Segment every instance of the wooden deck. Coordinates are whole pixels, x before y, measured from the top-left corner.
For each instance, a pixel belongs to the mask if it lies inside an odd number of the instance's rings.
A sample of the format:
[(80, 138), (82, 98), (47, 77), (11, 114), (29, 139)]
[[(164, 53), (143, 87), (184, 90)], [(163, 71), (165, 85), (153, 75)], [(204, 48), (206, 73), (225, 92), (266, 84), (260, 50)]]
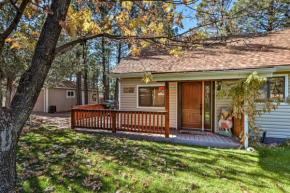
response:
[(88, 129), (76, 128), (75, 131), (80, 132), (90, 133), (94, 133), (110, 135), (118, 137), (125, 137), (133, 139), (150, 140), (150, 141), (165, 142), (191, 145), (207, 147), (224, 148), (237, 148), (241, 146), (241, 144), (237, 138), (235, 137), (226, 137), (215, 134), (211, 132), (194, 131), (190, 132), (186, 131), (182, 131), (178, 132), (178, 131), (174, 129), (170, 129), (170, 134), (169, 138), (165, 138), (165, 136), (161, 134), (143, 133), (128, 132), (120, 131), (116, 133), (113, 133), (109, 131), (105, 130), (94, 130)]
[(176, 143), (209, 147), (226, 148), (236, 148), (242, 146), (238, 139), (225, 137), (210, 132), (206, 132), (193, 130), (179, 130), (169, 128), (169, 111), (136, 111), (103, 109), (103, 107), (98, 105), (94, 106), (77, 106), (71, 109), (71, 126), (72, 130), (83, 132), (95, 133), (111, 135), (119, 137), (126, 137), (134, 139), (139, 139), (164, 142)]

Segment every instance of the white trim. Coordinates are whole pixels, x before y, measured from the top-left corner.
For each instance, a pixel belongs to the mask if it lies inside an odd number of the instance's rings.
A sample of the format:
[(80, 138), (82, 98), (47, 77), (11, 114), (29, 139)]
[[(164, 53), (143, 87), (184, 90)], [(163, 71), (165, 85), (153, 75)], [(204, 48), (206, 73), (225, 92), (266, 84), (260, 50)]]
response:
[(285, 97), (284, 95), (285, 99), (288, 97), (288, 74), (274, 74), (273, 77), (275, 77), (284, 76), (285, 78), (285, 86), (284, 84), (285, 89), (284, 91), (285, 93)]
[(43, 111), (45, 114), (46, 110), (46, 98), (45, 94), (46, 96), (45, 90), (47, 89), (43, 88), (42, 87), (43, 91), (43, 100), (44, 98), (43, 105)]
[(45, 100), (46, 105), (45, 112), (48, 113), (49, 99), (49, 89), (47, 88), (45, 89), (46, 101)]
[(244, 115), (244, 147), (247, 148), (248, 148), (249, 144), (248, 135), (248, 116), (246, 115)]
[(282, 72), (289, 71), (290, 69), (289, 64), (288, 66), (286, 65), (284, 66), (277, 66), (275, 67), (277, 72)]
[[(118, 97), (119, 103), (119, 110), (121, 110), (121, 79), (119, 79), (118, 85), (119, 87), (118, 91), (119, 91), (118, 95), (119, 99)], [(119, 121), (120, 119), (119, 124), (120, 129), (121, 127), (123, 119), (122, 121), (121, 119), (121, 113), (119, 113)]]
[(119, 94), (118, 98), (119, 96), (119, 110), (121, 110), (121, 79), (119, 79), (118, 85), (119, 83), (118, 87), (119, 85), (119, 91), (118, 96)]
[(165, 108), (165, 104), (164, 103), (164, 107), (159, 107), (145, 106), (139, 106), (139, 87), (165, 87), (165, 85), (137, 85), (136, 98), (137, 96), (137, 108), (144, 108), (148, 109), (146, 108), (155, 109), (163, 109)]
[(201, 92), (202, 98), (202, 128), (201, 128), (203, 132), (205, 129), (205, 83), (206, 82), (202, 81), (202, 94)]
[(284, 85), (285, 91), (284, 89), (285, 94), (284, 98), (285, 96), (285, 100), (288, 96), (288, 74), (273, 74), (272, 78), (273, 77), (285, 77), (285, 78), (284, 82), (285, 81)]
[[(228, 79), (243, 78), (247, 78), (252, 72), (257, 71), (260, 75), (261, 76), (271, 76), (275, 71), (276, 73), (276, 68), (257, 68), (256, 69), (252, 69), (230, 70), (213, 71), (193, 72), (182, 72), (160, 73), (153, 73), (152, 72), (154, 81), (162, 81), (183, 80), (201, 80), (220, 79)], [(115, 78), (122, 77), (126, 78), (137, 77), (142, 77), (144, 76), (144, 72), (139, 72), (141, 73), (135, 73), (113, 74), (109, 74), (110, 77)]]
[(178, 95), (179, 97), (178, 92), (179, 92), (178, 87), (178, 82), (176, 82), (176, 131), (178, 128)]
[[(75, 91), (76, 90), (66, 90), (66, 98), (75, 98)], [(68, 96), (69, 91), (70, 92), (73, 92), (74, 94), (73, 96)]]
[[(270, 77), (266, 77), (266, 78), (277, 77), (285, 77), (284, 87), (285, 91), (284, 89), (285, 94), (284, 98), (286, 99), (287, 98), (289, 93), (288, 92), (288, 80), (289, 82), (288, 78), (288, 74), (272, 74), (274, 75)], [(285, 102), (281, 102), (280, 104), (285, 104)], [(260, 102), (256, 104), (261, 104), (261, 102)]]
[(217, 118), (216, 115), (216, 90), (215, 92), (216, 86), (216, 81), (214, 81), (214, 110), (213, 117), (214, 117), (213, 121), (214, 133), (218, 132), (217, 131), (216, 122), (217, 121), (216, 118)]

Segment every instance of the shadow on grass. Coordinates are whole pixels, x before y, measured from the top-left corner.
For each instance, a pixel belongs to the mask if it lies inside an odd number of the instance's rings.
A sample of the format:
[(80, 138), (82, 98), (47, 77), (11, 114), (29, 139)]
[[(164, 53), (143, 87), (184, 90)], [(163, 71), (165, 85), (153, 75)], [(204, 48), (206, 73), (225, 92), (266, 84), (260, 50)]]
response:
[[(285, 178), (289, 177), (289, 169), (286, 165), (273, 167), (272, 161), (281, 153), (272, 153), (262, 149), (254, 153), (240, 150), (229, 150), (210, 148), (194, 147), (190, 146), (140, 140), (132, 140), (96, 134), (94, 135), (75, 133), (68, 130), (64, 131), (60, 131), (44, 128), (27, 134), (21, 138), (21, 142), (26, 142), (27, 145), (32, 147), (28, 154), (37, 158), (39, 162), (30, 166), (30, 170), (40, 168), (46, 171), (44, 180), (38, 176), (27, 180), (29, 184), (29, 188), (26, 187), (27, 192), (34, 189), (43, 191), (47, 186), (52, 185), (56, 186), (58, 192), (68, 191), (68, 186), (72, 184), (74, 192), (89, 192), (93, 190), (82, 185), (83, 180), (92, 172), (96, 175), (99, 175), (98, 181), (101, 181), (103, 185), (101, 190), (107, 192), (114, 192), (119, 188), (118, 185), (126, 188), (134, 192), (143, 191), (154, 192), (174, 192), (176, 188), (183, 189), (175, 186), (183, 186), (195, 191), (203, 187), (197, 184), (191, 186), (190, 179), (193, 178), (205, 182), (218, 183), (214, 181), (222, 182), (230, 185), (240, 183), (250, 188), (259, 187), (263, 189), (270, 187), (267, 183), (273, 183), (286, 184), (289, 188), (289, 183), (285, 182)], [(54, 145), (59, 145), (65, 148), (56, 151), (49, 155), (44, 154)], [(74, 177), (62, 176), (62, 172), (71, 170), (79, 174), (79, 177)], [(59, 155), (67, 151), (67, 149), (74, 149), (73, 154), (59, 159)], [(23, 161), (27, 153), (19, 151), (19, 162)], [(71, 166), (75, 162), (81, 166), (71, 168)], [(287, 191), (280, 187), (281, 192)], [(283, 163), (288, 163), (283, 157)], [(128, 177), (119, 177), (124, 175), (126, 173)], [(158, 181), (165, 183), (157, 185)], [(48, 163), (52, 164), (48, 167), (45, 167)], [(59, 178), (64, 180), (58, 183)], [(267, 159), (262, 159), (268, 156), (271, 156)], [(49, 182), (45, 182), (49, 178), (51, 178)], [(91, 164), (95, 161), (95, 165)], [(274, 173), (278, 175), (270, 175)], [(133, 180), (137, 177), (137, 181)]]

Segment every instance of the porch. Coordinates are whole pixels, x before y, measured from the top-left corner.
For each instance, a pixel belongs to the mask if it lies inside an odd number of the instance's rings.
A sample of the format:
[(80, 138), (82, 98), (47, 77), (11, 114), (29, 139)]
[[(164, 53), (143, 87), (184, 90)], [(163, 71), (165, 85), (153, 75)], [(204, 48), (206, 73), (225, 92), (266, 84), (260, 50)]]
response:
[(96, 133), (116, 136), (119, 137), (125, 137), (134, 139), (138, 139), (162, 142), (166, 142), (182, 144), (202, 146), (206, 147), (229, 148), (237, 148), (242, 146), (237, 137), (224, 137), (209, 131), (186, 129), (177, 129), (169, 128), (169, 115), (168, 111), (137, 111), (113, 110), (103, 109), (102, 106), (97, 105), (89, 106), (77, 106), (72, 109), (71, 114), (71, 126), (73, 130), (80, 132)]
[(158, 142), (165, 142), (179, 144), (193, 145), (197, 146), (206, 147), (220, 148), (225, 149), (238, 148), (242, 145), (237, 137), (226, 137), (210, 132), (203, 131), (199, 132), (185, 133), (181, 131), (181, 132), (175, 129), (170, 129), (170, 134), (168, 138), (161, 134), (143, 133), (127, 132), (123, 131), (121, 132), (113, 133), (107, 130), (96, 130), (80, 128), (76, 128), (75, 131), (85, 133), (98, 134), (105, 135), (109, 135), (117, 137), (122, 137), (126, 138), (142, 140), (146, 140)]

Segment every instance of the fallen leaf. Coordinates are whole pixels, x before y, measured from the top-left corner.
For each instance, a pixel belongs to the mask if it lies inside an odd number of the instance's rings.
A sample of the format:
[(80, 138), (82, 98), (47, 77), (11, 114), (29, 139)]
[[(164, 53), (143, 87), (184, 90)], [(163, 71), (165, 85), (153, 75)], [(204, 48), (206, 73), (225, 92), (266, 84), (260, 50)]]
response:
[(59, 184), (60, 183), (64, 180), (63, 179), (62, 177), (59, 177), (56, 182)]
[(278, 188), (282, 188), (282, 185), (281, 185), (277, 183), (275, 184)]
[(69, 185), (68, 188), (68, 189), (71, 193), (72, 189), (72, 185)]
[(50, 192), (54, 191), (54, 187), (53, 186), (49, 186), (43, 191), (46, 192)]

